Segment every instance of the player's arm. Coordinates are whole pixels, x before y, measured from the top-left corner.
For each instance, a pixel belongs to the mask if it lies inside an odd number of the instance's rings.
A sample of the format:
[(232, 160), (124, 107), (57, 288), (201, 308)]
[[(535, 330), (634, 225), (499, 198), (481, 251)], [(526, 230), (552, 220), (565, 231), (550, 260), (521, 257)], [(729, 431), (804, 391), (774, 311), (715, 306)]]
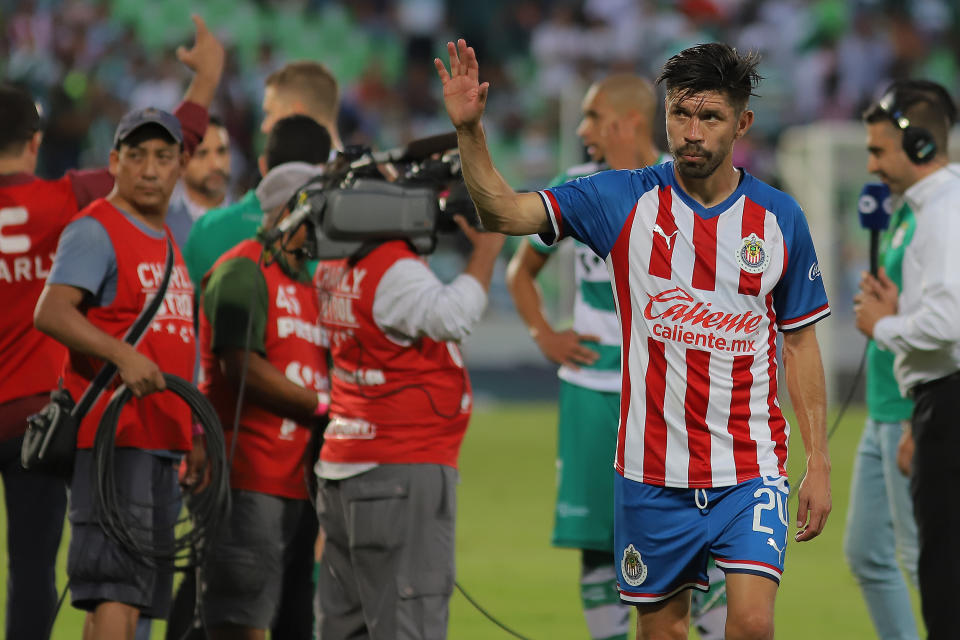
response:
[(832, 506), (830, 483), (830, 460), (826, 424), (826, 396), (824, 372), (814, 324), (784, 333), (783, 354), (787, 386), (796, 414), (797, 424), (806, 452), (806, 473), (800, 485), (799, 492), (797, 523), (800, 530), (795, 537), (797, 541), (808, 541), (820, 534), (824, 527)]
[[(265, 282), (262, 274), (254, 262), (246, 258), (236, 258), (224, 263), (213, 272), (203, 292), (202, 303), (212, 328), (212, 343), (210, 347), (217, 358), (220, 369), (233, 388), (238, 388), (248, 348), (249, 354), (245, 386), (245, 400), (250, 402), (276, 415), (294, 420), (303, 425), (309, 425), (315, 416), (326, 411), (326, 402), (321, 402), (316, 391), (300, 386), (289, 379), (263, 356), (268, 303)], [(247, 324), (252, 321), (251, 340), (247, 341)], [(258, 299), (251, 305), (250, 295), (256, 295)]]
[(136, 350), (133, 346), (102, 331), (92, 324), (79, 309), (86, 295), (85, 290), (68, 285), (48, 283), (43, 289), (34, 312), (34, 323), (37, 329), (73, 350), (111, 362), (117, 366), (121, 378), (137, 398), (165, 388), (165, 382), (159, 367), (150, 359)]
[(540, 196), (535, 193), (516, 193), (496, 169), (489, 152), (481, 122), (490, 83), (480, 84), (478, 80), (479, 68), (474, 50), (461, 38), (455, 46), (452, 42), (447, 45), (450, 61), (450, 73), (438, 57), (434, 62), (443, 86), (444, 100), (449, 117), (456, 128), (465, 183), (486, 229), (510, 235), (525, 235), (551, 232), (552, 228)]
[(535, 279), (549, 258), (550, 254), (537, 251), (528, 241), (522, 241), (508, 266), (506, 276), (506, 283), (518, 312), (529, 331), (531, 336), (545, 356), (554, 363), (574, 367), (592, 364), (599, 357), (596, 352), (581, 344), (582, 341), (599, 341), (596, 336), (577, 334), (573, 329), (560, 332), (555, 331), (548, 321), (544, 312), (542, 295)]

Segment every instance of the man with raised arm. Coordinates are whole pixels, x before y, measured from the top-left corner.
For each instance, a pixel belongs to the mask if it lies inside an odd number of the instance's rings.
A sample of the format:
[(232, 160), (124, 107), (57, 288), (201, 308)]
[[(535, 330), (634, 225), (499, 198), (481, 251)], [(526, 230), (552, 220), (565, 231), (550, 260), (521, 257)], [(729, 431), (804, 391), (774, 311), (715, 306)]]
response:
[(814, 324), (830, 313), (805, 217), (793, 199), (732, 165), (732, 145), (750, 129), (754, 114), (746, 106), (759, 79), (756, 58), (715, 42), (686, 49), (667, 61), (657, 81), (666, 87), (666, 126), (673, 162), (637, 170), (604, 172), (537, 193), (514, 193), (493, 166), (480, 122), (490, 84), (480, 83), (476, 54), (462, 41), (447, 44), (451, 69), (435, 59), (448, 114), (456, 127), (466, 183), (486, 229), (514, 235), (537, 233), (549, 244), (569, 235), (583, 242), (610, 265), (623, 343), (620, 421), (615, 458), (615, 554), (621, 600), (638, 606), (640, 638), (687, 638), (691, 588), (705, 589), (709, 556), (726, 573), (728, 602), (726, 639), (772, 639), (775, 597), (783, 569), (788, 530), (786, 462), (789, 427), (781, 412), (777, 392), (776, 333), (782, 331), (786, 379), (807, 453), (807, 473), (799, 488), (796, 541), (811, 540), (822, 531), (831, 507), (824, 376)]

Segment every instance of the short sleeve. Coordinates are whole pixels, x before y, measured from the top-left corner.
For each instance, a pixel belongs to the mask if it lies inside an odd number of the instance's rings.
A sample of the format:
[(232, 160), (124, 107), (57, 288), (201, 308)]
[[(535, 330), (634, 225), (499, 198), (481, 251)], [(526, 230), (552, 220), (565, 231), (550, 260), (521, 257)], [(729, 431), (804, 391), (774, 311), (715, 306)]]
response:
[(86, 216), (77, 219), (66, 226), (60, 237), (53, 264), (47, 283), (52, 284), (69, 285), (88, 292), (97, 306), (107, 305), (111, 303), (116, 291), (117, 268), (115, 252), (110, 238), (105, 228), (94, 217)]
[(821, 320), (831, 314), (816, 253), (805, 216), (797, 204), (790, 212), (790, 215), (780, 218), (786, 247), (786, 270), (773, 291), (774, 303), (780, 328), (784, 331), (797, 330)]
[(545, 244), (552, 245), (564, 237), (573, 237), (590, 247), (598, 256), (605, 258), (610, 252), (639, 196), (635, 171), (605, 171), (539, 192), (554, 230), (551, 234), (542, 234), (541, 238)]
[(211, 326), (211, 349), (215, 354), (226, 348), (247, 349), (247, 324), (252, 315), (251, 339), (249, 345), (250, 350), (265, 354), (265, 334), (268, 306), (266, 280), (255, 262), (245, 257), (238, 257), (226, 261), (213, 271), (203, 291), (202, 301), (204, 312)]

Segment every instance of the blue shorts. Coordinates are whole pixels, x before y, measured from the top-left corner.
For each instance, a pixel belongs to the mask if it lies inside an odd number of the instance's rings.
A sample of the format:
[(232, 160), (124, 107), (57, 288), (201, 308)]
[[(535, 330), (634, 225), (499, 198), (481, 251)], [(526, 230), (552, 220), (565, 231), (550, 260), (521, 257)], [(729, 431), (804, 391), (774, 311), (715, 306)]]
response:
[(687, 588), (708, 589), (707, 569), (708, 557), (712, 554), (718, 567), (726, 573), (746, 573), (770, 578), (779, 584), (783, 568), (788, 528), (787, 500), (789, 495), (787, 478), (773, 477), (751, 479), (730, 487), (699, 489), (668, 488), (640, 483), (615, 474), (615, 552), (618, 562), (618, 585), (621, 600), (628, 603), (650, 603), (664, 600)]

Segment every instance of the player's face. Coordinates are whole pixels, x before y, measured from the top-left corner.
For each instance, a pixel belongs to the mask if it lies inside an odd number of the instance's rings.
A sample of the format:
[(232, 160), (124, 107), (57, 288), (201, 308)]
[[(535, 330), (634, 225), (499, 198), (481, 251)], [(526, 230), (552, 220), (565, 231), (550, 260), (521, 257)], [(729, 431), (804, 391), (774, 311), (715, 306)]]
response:
[(723, 93), (715, 91), (708, 91), (689, 95), (680, 100), (676, 93), (668, 94), (666, 101), (666, 129), (669, 149), (673, 155), (677, 171), (683, 177), (701, 179), (711, 176), (731, 153), (734, 141), (748, 130), (753, 118), (753, 113), (747, 109), (739, 114)]
[(294, 102), (286, 97), (280, 94), (274, 86), (266, 86), (263, 97), (262, 108), (264, 116), (261, 127), (262, 134), (268, 135), (277, 121), (281, 119), (299, 112)]
[(110, 162), (110, 169), (115, 178), (116, 186), (119, 195), (136, 208), (139, 213), (148, 214), (159, 214), (166, 211), (170, 197), (179, 178), (184, 161), (179, 145), (160, 138), (152, 138), (133, 146), (122, 144), (119, 150), (111, 151)]
[(584, 98), (582, 105), (583, 116), (576, 132), (581, 139), (591, 159), (595, 162), (600, 162), (604, 160), (611, 144), (615, 144), (616, 131), (621, 124), (617, 113), (610, 104), (605, 94), (594, 86), (590, 88)]
[(226, 191), (230, 176), (229, 136), (225, 128), (212, 125), (207, 128), (206, 135), (185, 166), (183, 180), (190, 189), (202, 193), (207, 197), (214, 200), (222, 199)]
[(868, 172), (876, 175), (888, 186), (893, 194), (903, 194), (917, 179), (916, 168), (910, 161), (902, 147), (902, 135), (891, 122), (882, 121), (866, 124), (867, 134), (867, 149), (868, 153), (867, 168)]

